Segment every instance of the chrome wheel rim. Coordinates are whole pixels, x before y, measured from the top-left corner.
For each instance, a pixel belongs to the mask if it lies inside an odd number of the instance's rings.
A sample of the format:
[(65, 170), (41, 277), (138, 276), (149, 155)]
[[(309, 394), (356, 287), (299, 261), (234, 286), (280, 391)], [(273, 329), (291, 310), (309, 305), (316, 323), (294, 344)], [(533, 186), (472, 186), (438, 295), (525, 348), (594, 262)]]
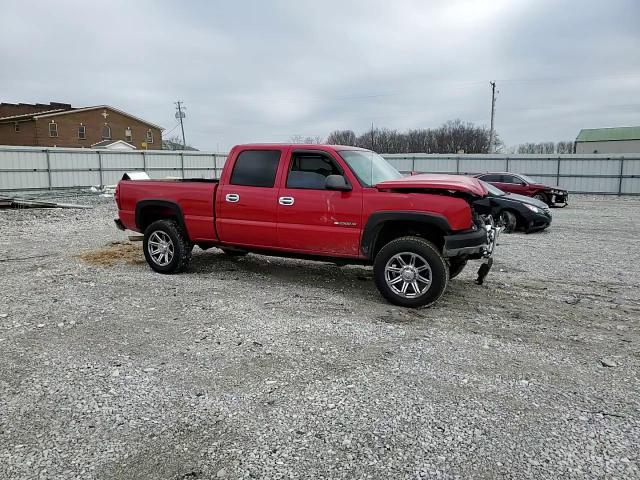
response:
[(149, 237), (147, 248), (149, 254), (154, 263), (160, 266), (167, 266), (172, 260), (174, 256), (174, 245), (169, 235), (162, 231), (154, 231)]
[(402, 252), (391, 257), (386, 264), (385, 269), (385, 281), (394, 294), (404, 298), (416, 298), (425, 294), (429, 289), (432, 283), (432, 271), (427, 261), (421, 256), (417, 254), (409, 252)]

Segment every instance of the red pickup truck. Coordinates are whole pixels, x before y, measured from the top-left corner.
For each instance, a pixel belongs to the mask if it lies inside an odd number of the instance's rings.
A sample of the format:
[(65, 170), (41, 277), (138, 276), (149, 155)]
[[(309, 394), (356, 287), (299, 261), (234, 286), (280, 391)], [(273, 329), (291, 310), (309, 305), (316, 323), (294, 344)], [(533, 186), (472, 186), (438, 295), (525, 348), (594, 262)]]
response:
[(144, 255), (151, 268), (160, 273), (180, 272), (188, 266), (194, 244), (203, 249), (217, 247), (230, 255), (243, 255), (249, 252), (329, 261), (341, 264), (373, 264), (375, 282), (382, 295), (392, 303), (409, 307), (430, 305), (442, 296), (450, 279), (460, 273), (469, 259), (486, 259), (478, 273), (478, 283), (482, 283), (491, 266), (497, 231), (492, 222), (486, 188), (475, 178), (452, 175), (425, 175), (403, 176), (382, 157), (371, 151), (346, 146), (279, 144), (238, 145), (231, 150), (219, 180), (192, 179), (130, 180), (126, 174), (116, 187), (115, 198), (119, 213), (117, 227), (144, 233)]

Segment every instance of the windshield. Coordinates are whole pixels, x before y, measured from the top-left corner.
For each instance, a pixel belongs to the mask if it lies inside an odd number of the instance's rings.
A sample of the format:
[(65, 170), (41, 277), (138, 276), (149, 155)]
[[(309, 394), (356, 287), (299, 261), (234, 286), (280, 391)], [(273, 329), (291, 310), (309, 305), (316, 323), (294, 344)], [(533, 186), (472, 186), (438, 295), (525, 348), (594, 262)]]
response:
[(481, 182), (492, 196), (504, 196), (506, 193), (493, 185), (487, 182), (480, 180)]
[(403, 175), (398, 171), (382, 157), (374, 152), (366, 150), (343, 150), (339, 152), (342, 157), (363, 186), (371, 187), (384, 181), (401, 178)]
[(526, 182), (530, 184), (534, 184), (538, 183), (537, 181), (527, 176), (522, 174), (518, 174), (519, 178), (520, 177)]

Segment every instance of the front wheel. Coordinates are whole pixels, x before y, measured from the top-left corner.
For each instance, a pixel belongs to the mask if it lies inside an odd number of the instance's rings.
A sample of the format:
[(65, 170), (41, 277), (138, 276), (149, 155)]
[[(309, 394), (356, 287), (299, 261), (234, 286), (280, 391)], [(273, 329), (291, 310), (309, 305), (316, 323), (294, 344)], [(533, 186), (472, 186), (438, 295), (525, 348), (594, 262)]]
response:
[(413, 236), (408, 236), (393, 240), (384, 246), (377, 254), (374, 261), (374, 277), (376, 285), (381, 294), (389, 301), (394, 304), (406, 307), (421, 307), (433, 304), (444, 294), (449, 278), (449, 267), (437, 248), (430, 242), (422, 238)]
[(176, 222), (171, 220), (158, 220), (147, 227), (144, 233), (143, 249), (146, 260), (150, 267), (157, 272), (167, 274), (181, 272), (187, 268), (191, 259), (192, 245)]
[(548, 205), (549, 205), (549, 200), (545, 194), (543, 193), (538, 193), (534, 195), (533, 198), (542, 202)]
[(504, 233), (509, 233), (513, 232), (516, 228), (517, 224), (517, 218), (514, 213), (508, 210), (503, 210), (499, 215), (498, 225), (502, 227)]

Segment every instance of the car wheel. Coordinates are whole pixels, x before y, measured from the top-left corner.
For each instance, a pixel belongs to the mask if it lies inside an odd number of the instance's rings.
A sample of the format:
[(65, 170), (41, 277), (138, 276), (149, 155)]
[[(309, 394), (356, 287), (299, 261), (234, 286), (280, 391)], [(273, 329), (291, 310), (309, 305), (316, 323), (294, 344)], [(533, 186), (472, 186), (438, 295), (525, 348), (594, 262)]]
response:
[(450, 280), (458, 276), (462, 272), (465, 267), (467, 263), (467, 259), (449, 258), (449, 278)]
[(393, 240), (384, 246), (377, 254), (374, 261), (374, 280), (379, 291), (387, 300), (394, 304), (406, 307), (421, 307), (433, 304), (444, 294), (449, 278), (449, 269), (445, 260), (434, 244), (420, 237), (408, 236)]
[(516, 229), (517, 225), (517, 219), (516, 215), (512, 212), (508, 210), (504, 210), (500, 212), (499, 217), (498, 226), (502, 227), (504, 233), (511, 233)]
[(533, 196), (534, 200), (535, 199), (543, 202), (548, 205), (549, 203), (549, 201), (547, 197), (548, 196), (543, 193), (538, 193)]
[(192, 249), (193, 247), (182, 230), (175, 221), (169, 220), (158, 220), (147, 227), (144, 233), (143, 249), (146, 260), (150, 267), (157, 272), (167, 274), (180, 272), (186, 269), (190, 262)]
[(224, 248), (220, 248), (226, 255), (234, 257), (240, 257), (245, 256), (249, 253), (247, 251)]

